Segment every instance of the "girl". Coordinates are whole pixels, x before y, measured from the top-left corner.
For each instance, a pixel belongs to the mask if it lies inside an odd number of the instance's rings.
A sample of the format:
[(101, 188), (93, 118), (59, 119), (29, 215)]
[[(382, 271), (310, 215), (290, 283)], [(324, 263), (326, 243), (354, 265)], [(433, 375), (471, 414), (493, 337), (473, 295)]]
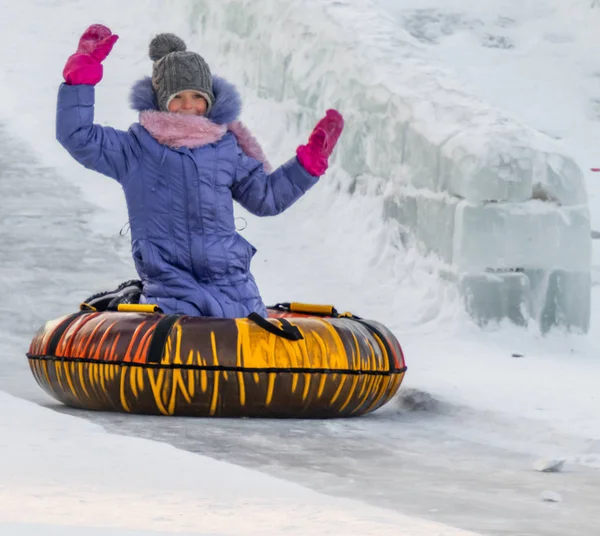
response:
[(160, 34), (150, 42), (149, 53), (153, 66), (152, 76), (135, 83), (131, 97), (132, 106), (140, 113), (140, 120), (125, 132), (94, 124), (94, 86), (102, 79), (102, 61), (107, 57), (118, 37), (103, 25), (92, 25), (82, 35), (77, 52), (69, 58), (63, 72), (65, 82), (59, 88), (57, 114), (57, 139), (74, 158), (83, 165), (117, 180), (123, 187), (128, 209), (134, 263), (143, 286), (141, 303), (155, 303), (166, 313), (218, 317), (244, 317), (253, 312), (266, 316), (266, 309), (249, 268), (256, 249), (235, 231), (233, 199), (257, 216), (271, 216), (283, 212), (313, 186), (328, 167), (328, 159), (343, 129), (343, 117), (331, 109), (314, 129), (307, 144), (299, 147), (295, 156), (273, 172), (258, 144), (238, 119), (241, 107), (240, 95), (233, 85), (213, 75), (201, 55), (186, 50), (186, 44), (174, 34)]

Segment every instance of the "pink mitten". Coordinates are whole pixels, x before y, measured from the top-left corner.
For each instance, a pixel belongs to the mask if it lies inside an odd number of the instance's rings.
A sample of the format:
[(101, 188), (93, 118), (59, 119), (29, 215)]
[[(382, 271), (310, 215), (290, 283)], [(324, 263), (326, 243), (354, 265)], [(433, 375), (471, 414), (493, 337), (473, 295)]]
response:
[(312, 132), (306, 145), (302, 145), (297, 148), (297, 157), (303, 167), (313, 176), (320, 176), (324, 174), (328, 167), (328, 159), (332, 152), (344, 127), (344, 120), (340, 113), (332, 109), (328, 109), (325, 117), (319, 121)]
[(87, 29), (80, 38), (79, 45), (76, 53), (70, 56), (63, 71), (63, 75), (66, 83), (70, 85), (78, 85), (82, 84), (95, 85), (102, 79), (103, 69), (101, 62), (107, 57), (119, 35), (113, 35), (110, 29), (105, 26), (98, 24), (94, 24)]

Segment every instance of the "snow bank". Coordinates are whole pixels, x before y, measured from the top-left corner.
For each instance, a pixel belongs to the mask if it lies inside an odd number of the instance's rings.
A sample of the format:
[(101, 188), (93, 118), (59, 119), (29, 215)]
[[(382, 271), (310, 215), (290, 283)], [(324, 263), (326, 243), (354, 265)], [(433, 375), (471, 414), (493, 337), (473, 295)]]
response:
[(64, 415), (0, 393), (0, 491), (0, 533), (4, 536), (32, 536), (53, 534), (94, 535), (99, 534), (149, 536), (153, 534), (206, 535), (361, 535), (368, 534), (389, 535), (401, 533), (407, 536), (475, 536), (473, 533), (371, 507), (356, 501), (328, 497), (297, 485), (250, 470), (177, 449), (167, 444), (108, 434), (100, 427), (84, 420)]
[(327, 107), (340, 108), (348, 123), (334, 159), (343, 188), (354, 190), (357, 180), (381, 181), (385, 187), (386, 202), (383, 216), (400, 222), (408, 239), (415, 237), (423, 254), (436, 253), (448, 266), (448, 274), (458, 282), (470, 313), (480, 321), (506, 317), (523, 324), (533, 317), (544, 331), (557, 324), (587, 330), (589, 324), (591, 243), (587, 196), (580, 168), (550, 137), (523, 126), (477, 98), (431, 61), (417, 41), (378, 11), (372, 1), (294, 0), (288, 2), (240, 0), (197, 0), (189, 5), (190, 31), (197, 36), (196, 46), (221, 73), (229, 75), (268, 99), (293, 103), (286, 116), (287, 129), (306, 133)]

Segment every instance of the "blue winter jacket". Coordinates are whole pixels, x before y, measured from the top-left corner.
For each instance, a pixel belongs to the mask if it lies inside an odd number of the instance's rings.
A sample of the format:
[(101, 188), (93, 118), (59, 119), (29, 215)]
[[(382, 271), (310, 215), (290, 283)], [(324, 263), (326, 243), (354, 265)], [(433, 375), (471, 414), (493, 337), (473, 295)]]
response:
[[(304, 170), (295, 157), (268, 175), (264, 164), (244, 153), (237, 138), (227, 126), (239, 117), (241, 106), (239, 94), (233, 86), (219, 77), (214, 77), (215, 102), (207, 117), (212, 136), (209, 143), (178, 147), (159, 142), (142, 124), (144, 115), (125, 132), (94, 124), (94, 86), (61, 84), (58, 96), (56, 132), (58, 140), (75, 159), (86, 167), (117, 180), (123, 187), (128, 209), (134, 263), (143, 285), (143, 302), (158, 304), (167, 313), (219, 317), (243, 317), (254, 311), (265, 316), (266, 310), (250, 270), (250, 261), (257, 250), (237, 232), (234, 224), (233, 199), (252, 213), (261, 216), (276, 215), (289, 207), (319, 180)], [(146, 78), (135, 85), (131, 97), (132, 106), (139, 111), (159, 114), (150, 79)], [(158, 119), (173, 119), (174, 114), (164, 114)]]

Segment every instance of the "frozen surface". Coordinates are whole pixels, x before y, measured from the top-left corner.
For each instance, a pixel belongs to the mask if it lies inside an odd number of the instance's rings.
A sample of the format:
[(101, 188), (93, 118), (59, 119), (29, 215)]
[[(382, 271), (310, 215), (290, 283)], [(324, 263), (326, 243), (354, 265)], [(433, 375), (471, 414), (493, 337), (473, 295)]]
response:
[(399, 527), (406, 536), (476, 536), (469, 532), (409, 517), (354, 501), (327, 497), (292, 483), (206, 457), (179, 450), (171, 446), (141, 439), (107, 434), (103, 429), (84, 420), (66, 416), (4, 394), (0, 394), (0, 471), (0, 532), (5, 536), (31, 536), (55, 534), (110, 534), (114, 536), (165, 534), (212, 535), (331, 535), (398, 534)]
[[(599, 58), (588, 52), (597, 46), (600, 6), (592, 0), (500, 0), (484, 3), (473, 0), (406, 0), (400, 4), (391, 0), (377, 0), (377, 4), (387, 9), (402, 31), (406, 31), (417, 42), (480, 97), (530, 127), (546, 134), (560, 144), (564, 151), (573, 156), (585, 179), (585, 186), (590, 196), (594, 227), (599, 227), (599, 215), (596, 209), (598, 194), (598, 177), (590, 169), (599, 167), (595, 148), (600, 129), (597, 104)], [(560, 159), (553, 161), (553, 172), (559, 171), (564, 164)], [(573, 172), (566, 169), (564, 174), (569, 176)]]

